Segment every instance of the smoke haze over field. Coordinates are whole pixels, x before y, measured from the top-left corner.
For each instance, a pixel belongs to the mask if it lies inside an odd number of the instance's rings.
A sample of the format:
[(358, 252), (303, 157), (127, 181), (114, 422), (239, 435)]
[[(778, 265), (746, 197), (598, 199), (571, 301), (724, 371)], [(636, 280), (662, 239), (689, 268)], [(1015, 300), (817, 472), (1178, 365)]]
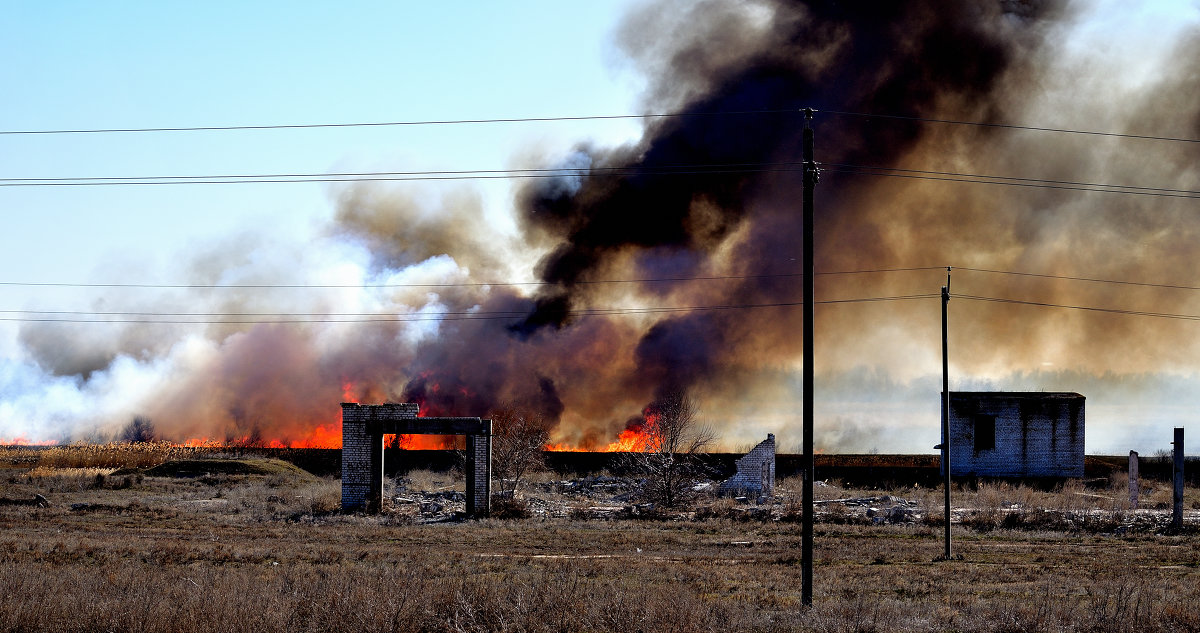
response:
[[(816, 108), (817, 159), (824, 169), (816, 193), (818, 272), (908, 270), (821, 275), (816, 282), (819, 302), (934, 294), (928, 298), (817, 305), (817, 446), (828, 451), (928, 451), (938, 439), (939, 291), (948, 264), (954, 266), (950, 312), (951, 388), (1078, 391), (1088, 397), (1088, 452), (1157, 447), (1200, 399), (1197, 325), (1187, 320), (984, 301), (970, 296), (1181, 315), (1200, 314), (1200, 291), (1002, 274), (981, 269), (1196, 286), (1200, 144), (930, 122), (930, 118), (1200, 139), (1200, 19), (1156, 25), (1126, 4), (1046, 2), (714, 2), (649, 3), (627, 17), (615, 40), (647, 79), (644, 110), (688, 115), (647, 118), (641, 140), (613, 148), (587, 142), (534, 167), (563, 169), (562, 176), (514, 181), (513, 231), (497, 228), (470, 187), (361, 182), (334, 188), (335, 209), (320, 244), (299, 246), (250, 235), (190, 259), (188, 284), (319, 284), (325, 288), (173, 289), (153, 298), (116, 291), (91, 307), (152, 312), (319, 314), (327, 322), (103, 325), (24, 324), (19, 338), (29, 362), (0, 365), (0, 438), (71, 439), (116, 429), (135, 415), (148, 415), (170, 439), (242, 437), (255, 431), (282, 442), (314, 441), (314, 429), (336, 427), (339, 401), (417, 401), (432, 415), (484, 415), (501, 404), (531, 409), (554, 423), (553, 442), (584, 447), (605, 446), (660, 397), (686, 388), (729, 447), (755, 442), (768, 431), (799, 437), (801, 108)], [(1139, 195), (1087, 192), (1080, 182), (1149, 187)], [(954, 173), (1024, 178), (1013, 186), (964, 183)], [(919, 170), (864, 176), (872, 168)]]

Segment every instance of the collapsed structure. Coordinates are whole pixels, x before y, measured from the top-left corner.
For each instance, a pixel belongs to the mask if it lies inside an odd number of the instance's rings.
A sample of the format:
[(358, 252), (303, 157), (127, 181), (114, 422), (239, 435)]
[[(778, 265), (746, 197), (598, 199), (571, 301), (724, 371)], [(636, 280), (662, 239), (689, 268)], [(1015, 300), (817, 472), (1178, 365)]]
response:
[(739, 495), (760, 498), (773, 495), (775, 481), (776, 453), (775, 434), (768, 434), (767, 439), (757, 445), (736, 462), (737, 470), (736, 474), (721, 484), (719, 490), (720, 495)]
[(950, 392), (949, 401), (950, 466), (952, 476), (1035, 477), (1084, 477), (1084, 396), (1071, 392)]
[(486, 516), (490, 511), (491, 481), (491, 447), (492, 421), (475, 417), (450, 417), (418, 418), (419, 405), (411, 403), (365, 405), (342, 402), (342, 508), (347, 511), (362, 510), (377, 512), (381, 509), (384, 472), (384, 434), (403, 434), (466, 435), (466, 515), (473, 517)]

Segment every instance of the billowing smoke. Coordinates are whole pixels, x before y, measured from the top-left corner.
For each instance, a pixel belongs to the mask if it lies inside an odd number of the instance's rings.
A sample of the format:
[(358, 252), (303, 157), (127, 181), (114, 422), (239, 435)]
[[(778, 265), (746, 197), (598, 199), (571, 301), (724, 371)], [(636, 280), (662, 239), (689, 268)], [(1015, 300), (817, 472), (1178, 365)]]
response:
[[(171, 438), (235, 436), (258, 430), (266, 437), (295, 441), (336, 422), (338, 400), (417, 401), (429, 415), (483, 415), (500, 405), (527, 408), (555, 423), (554, 442), (586, 447), (603, 446), (657, 399), (687, 389), (730, 447), (799, 425), (801, 108), (813, 107), (822, 178), (817, 191), (817, 269), (822, 272), (898, 270), (822, 275), (817, 281), (819, 302), (936, 294), (953, 264), (951, 353), (955, 388), (1083, 390), (1117, 447), (1142, 433), (1121, 429), (1120, 406), (1138, 397), (1125, 376), (1174, 375), (1164, 393), (1192, 399), (1197, 326), (1182, 320), (986, 301), (975, 297), (1177, 314), (1200, 314), (1197, 291), (1002, 274), (978, 269), (1197, 285), (1188, 274), (1200, 233), (1195, 193), (1178, 197), (1087, 192), (1085, 182), (1196, 192), (1200, 144), (945, 123), (950, 120), (1200, 138), (1200, 31), (1196, 15), (1143, 30), (1136, 9), (1113, 3), (1081, 7), (1058, 2), (761, 2), (662, 2), (646, 5), (628, 18), (616, 37), (628, 56), (649, 78), (644, 109), (684, 115), (647, 118), (642, 139), (624, 147), (599, 147), (584, 141), (553, 164), (564, 176), (526, 181), (514, 193), (515, 234), (495, 229), (470, 191), (437, 194), (403, 185), (356, 184), (340, 189), (325, 248), (349, 260), (292, 253), (293, 266), (215, 255), (196, 259), (193, 275), (207, 283), (296, 283), (297, 271), (312, 271), (306, 283), (352, 286), (290, 295), (275, 289), (162, 297), (155, 306), (202, 305), (216, 313), (285, 312), (329, 314), (325, 323), (127, 327), (117, 337), (65, 339), (57, 325), (28, 325), (20, 339), (44, 376), (32, 378), (108, 404), (70, 408), (43, 429), (0, 427), (0, 435), (73, 436), (145, 413)], [(939, 302), (936, 298), (818, 305), (818, 445), (830, 450), (928, 450), (936, 436)], [(1011, 186), (968, 183), (957, 173), (1009, 177)], [(388, 317), (373, 323), (338, 323), (350, 314)], [(5, 393), (4, 405), (21, 412), (30, 406)]]

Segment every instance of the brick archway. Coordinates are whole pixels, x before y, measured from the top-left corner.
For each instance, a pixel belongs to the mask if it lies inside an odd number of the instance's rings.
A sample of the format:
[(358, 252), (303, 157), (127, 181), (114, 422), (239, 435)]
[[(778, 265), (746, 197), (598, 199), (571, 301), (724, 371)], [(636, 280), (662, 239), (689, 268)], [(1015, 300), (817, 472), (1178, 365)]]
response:
[(384, 434), (401, 434), (466, 435), (466, 514), (472, 517), (486, 516), (490, 513), (491, 481), (491, 449), (492, 421), (475, 417), (445, 417), (431, 418), (417, 417), (419, 405), (411, 403), (368, 405), (342, 402), (342, 508), (347, 511), (362, 510), (378, 512), (382, 505), (384, 469)]

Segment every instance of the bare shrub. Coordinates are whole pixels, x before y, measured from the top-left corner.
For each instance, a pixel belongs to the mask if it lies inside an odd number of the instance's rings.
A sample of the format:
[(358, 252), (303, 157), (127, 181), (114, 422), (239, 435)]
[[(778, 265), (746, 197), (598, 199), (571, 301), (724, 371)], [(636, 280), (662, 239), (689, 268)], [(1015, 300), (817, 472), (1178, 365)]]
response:
[(1002, 522), (1002, 514), (995, 508), (990, 507), (973, 511), (966, 515), (962, 521), (963, 525), (969, 527), (978, 532), (989, 532), (995, 529)]
[(492, 441), (492, 469), (502, 496), (513, 497), (523, 477), (530, 473), (544, 468), (544, 450), (549, 441), (549, 426), (541, 415), (510, 407), (492, 413), (493, 428)]
[(1111, 579), (1099, 579), (1083, 588), (1085, 595), (1083, 599), (1085, 614), (1081, 629), (1087, 631), (1103, 631), (1136, 630), (1145, 623), (1157, 617), (1161, 602), (1161, 590), (1145, 583), (1140, 578), (1125, 576)]
[(438, 492), (456, 487), (458, 479), (455, 472), (440, 472), (423, 469), (411, 470), (402, 477), (396, 479), (396, 492)]
[(643, 450), (625, 454), (625, 464), (631, 473), (646, 478), (642, 494), (649, 500), (667, 507), (675, 507), (692, 498), (692, 487), (706, 473), (699, 459), (717, 438), (710, 428), (699, 425), (698, 409), (693, 399), (685, 392), (674, 392), (662, 398), (647, 410), (642, 431), (645, 441)]
[(136, 416), (120, 431), (118, 439), (122, 442), (130, 444), (152, 442), (158, 439), (154, 425), (149, 418), (142, 416)]
[(525, 519), (531, 516), (527, 502), (522, 499), (500, 497), (492, 500), (492, 504), (490, 516), (496, 519)]

